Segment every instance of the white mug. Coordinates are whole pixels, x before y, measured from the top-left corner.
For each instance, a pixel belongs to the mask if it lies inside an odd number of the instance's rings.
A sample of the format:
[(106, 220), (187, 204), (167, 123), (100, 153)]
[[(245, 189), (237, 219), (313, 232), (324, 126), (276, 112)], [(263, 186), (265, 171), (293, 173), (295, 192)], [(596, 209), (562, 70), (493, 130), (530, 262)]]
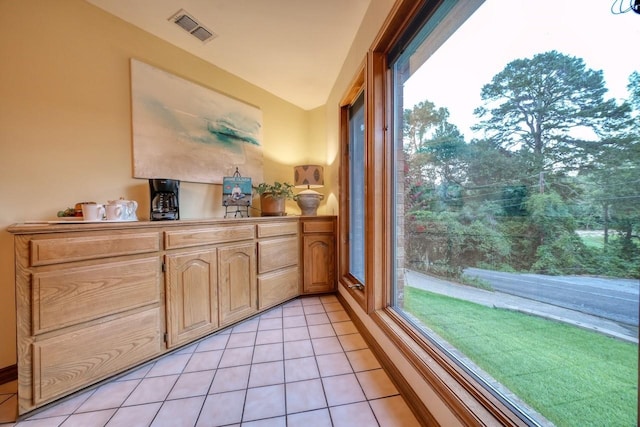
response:
[(109, 204), (105, 206), (106, 218), (108, 220), (122, 220), (121, 216), (122, 212), (122, 208), (121, 205), (115, 204)]
[(86, 203), (82, 204), (82, 208), (83, 216), (84, 221), (101, 221), (103, 218), (105, 213), (105, 209), (103, 205), (97, 204), (90, 204)]

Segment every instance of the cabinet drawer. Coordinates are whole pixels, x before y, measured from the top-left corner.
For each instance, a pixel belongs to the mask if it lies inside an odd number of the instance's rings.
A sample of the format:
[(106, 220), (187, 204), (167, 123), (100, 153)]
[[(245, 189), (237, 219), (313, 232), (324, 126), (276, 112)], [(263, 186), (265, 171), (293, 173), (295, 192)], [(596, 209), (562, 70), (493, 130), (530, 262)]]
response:
[(43, 239), (34, 239), (30, 241), (30, 258), (32, 266), (36, 266), (116, 256), (154, 252), (160, 250), (159, 233), (146, 233), (117, 234), (105, 235), (87, 235), (80, 237), (74, 237)]
[(173, 249), (191, 247), (204, 245), (238, 241), (252, 239), (255, 237), (255, 225), (238, 225), (240, 226), (220, 227), (213, 227), (197, 229), (166, 231), (164, 240), (166, 249)]
[(258, 238), (263, 238), (268, 237), (279, 236), (287, 234), (297, 234), (298, 230), (298, 223), (289, 221), (288, 222), (284, 222), (264, 223), (258, 224)]
[(264, 275), (258, 278), (258, 289), (259, 309), (275, 305), (295, 297), (299, 294), (299, 270), (296, 266), (295, 268), (284, 270), (277, 272)]
[(160, 309), (155, 308), (57, 337), (33, 343), (33, 403), (38, 404), (91, 384), (157, 355), (161, 352)]
[(323, 220), (321, 221), (307, 221), (303, 222), (303, 233), (334, 233), (334, 224), (332, 220)]
[(141, 306), (159, 302), (160, 298), (161, 268), (159, 256), (139, 259), (37, 273), (33, 274), (32, 297), (33, 335), (113, 314)]
[(262, 241), (258, 243), (258, 273), (260, 274), (288, 266), (298, 265), (299, 261), (299, 254), (298, 250), (299, 238), (296, 236), (294, 237)]

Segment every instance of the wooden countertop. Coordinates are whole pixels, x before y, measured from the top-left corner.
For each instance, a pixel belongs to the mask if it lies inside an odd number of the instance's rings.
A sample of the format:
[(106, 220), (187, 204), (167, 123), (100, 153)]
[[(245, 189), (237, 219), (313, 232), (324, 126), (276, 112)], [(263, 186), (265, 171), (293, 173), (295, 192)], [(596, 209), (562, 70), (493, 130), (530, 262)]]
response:
[(168, 228), (184, 226), (224, 224), (229, 224), (247, 222), (258, 223), (262, 222), (285, 221), (297, 221), (302, 217), (291, 215), (285, 216), (258, 217), (236, 218), (219, 218), (197, 219), (189, 219), (158, 221), (96, 221), (86, 222), (79, 220), (27, 221), (29, 222), (12, 224), (6, 230), (14, 234), (28, 234), (51, 233), (75, 231), (83, 231), (116, 229), (120, 230), (127, 229), (154, 228)]

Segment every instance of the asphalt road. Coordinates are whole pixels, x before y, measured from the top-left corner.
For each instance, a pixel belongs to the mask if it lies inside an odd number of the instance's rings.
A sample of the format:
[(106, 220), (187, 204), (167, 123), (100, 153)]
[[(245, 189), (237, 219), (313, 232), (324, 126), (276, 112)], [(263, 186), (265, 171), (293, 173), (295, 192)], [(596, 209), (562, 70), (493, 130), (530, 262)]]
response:
[(473, 268), (469, 268), (464, 271), (465, 275), (478, 278), (490, 283), (494, 290), (501, 292), (574, 310), (637, 327), (639, 319), (639, 301), (640, 281), (631, 279), (610, 279), (594, 277), (576, 276), (550, 276), (535, 274), (507, 273)]

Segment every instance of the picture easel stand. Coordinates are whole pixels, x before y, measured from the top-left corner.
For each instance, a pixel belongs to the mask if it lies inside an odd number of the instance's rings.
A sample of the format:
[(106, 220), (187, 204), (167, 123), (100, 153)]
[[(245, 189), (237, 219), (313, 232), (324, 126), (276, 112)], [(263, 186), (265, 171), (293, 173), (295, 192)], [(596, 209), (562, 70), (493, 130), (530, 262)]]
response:
[(241, 217), (249, 217), (249, 208), (251, 204), (252, 189), (251, 184), (251, 178), (244, 178), (239, 174), (238, 166), (232, 177), (223, 177), (223, 205), (225, 208), (225, 213), (224, 218), (227, 218), (230, 213), (233, 213), (234, 218)]

